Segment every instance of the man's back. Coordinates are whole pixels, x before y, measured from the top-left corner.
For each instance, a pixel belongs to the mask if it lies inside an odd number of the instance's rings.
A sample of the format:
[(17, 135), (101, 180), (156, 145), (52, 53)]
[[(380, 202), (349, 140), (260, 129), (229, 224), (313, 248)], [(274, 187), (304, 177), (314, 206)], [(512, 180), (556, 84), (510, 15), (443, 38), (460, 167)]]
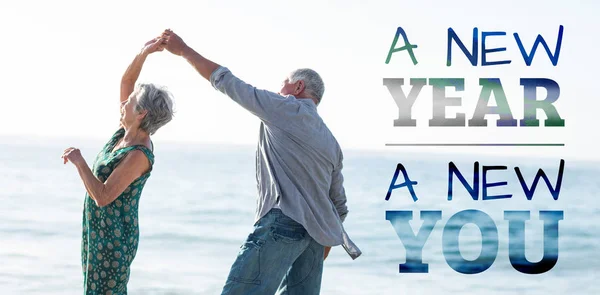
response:
[[(326, 245), (341, 244), (341, 221), (338, 217), (343, 217), (347, 214), (346, 197), (343, 190), (342, 179), (338, 180), (335, 187), (332, 186), (334, 173), (341, 178), (342, 153), (337, 142), (316, 111), (316, 106), (312, 100), (289, 97), (289, 105), (296, 105), (296, 108), (286, 108), (285, 117), (285, 125), (267, 122), (261, 123), (261, 127), (257, 155), (257, 179), (259, 186), (259, 197), (264, 200), (264, 208), (257, 208), (257, 220), (269, 211), (277, 201), (283, 213), (304, 226), (312, 237), (320, 243)], [(261, 189), (274, 184), (274, 189)]]
[(343, 186), (342, 165), (343, 156), (337, 141), (318, 114), (315, 103), (310, 99), (298, 99), (292, 96), (283, 96), (269, 91), (257, 89), (234, 76), (227, 68), (221, 67), (211, 74), (211, 82), (215, 88), (226, 94), (239, 104), (261, 119), (261, 123), (256, 163), (256, 173), (259, 196), (257, 203), (256, 220), (260, 219), (274, 207), (279, 207), (284, 214), (304, 226), (311, 237), (323, 246), (331, 246), (343, 244), (347, 252), (355, 259), (361, 253), (348, 238), (343, 229), (342, 223), (347, 213), (346, 198)]

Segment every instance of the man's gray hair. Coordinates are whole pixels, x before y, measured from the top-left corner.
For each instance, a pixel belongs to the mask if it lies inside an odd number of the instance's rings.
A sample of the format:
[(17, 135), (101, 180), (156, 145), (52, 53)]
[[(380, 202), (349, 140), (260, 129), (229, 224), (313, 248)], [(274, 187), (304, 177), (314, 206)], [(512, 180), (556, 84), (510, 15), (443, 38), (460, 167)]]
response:
[(322, 79), (319, 74), (315, 71), (311, 69), (307, 68), (301, 68), (303, 69), (298, 69), (291, 73), (289, 79), (289, 83), (295, 83), (300, 80), (304, 81), (305, 85), (305, 91), (314, 98), (320, 103), (324, 93), (325, 89), (324, 83)]
[(147, 113), (140, 123), (140, 128), (152, 135), (160, 128), (172, 120), (174, 111), (173, 110), (173, 104), (172, 95), (165, 89), (152, 84), (145, 84), (141, 83), (136, 86), (138, 92), (137, 95), (137, 103), (135, 107), (135, 112), (147, 111)]

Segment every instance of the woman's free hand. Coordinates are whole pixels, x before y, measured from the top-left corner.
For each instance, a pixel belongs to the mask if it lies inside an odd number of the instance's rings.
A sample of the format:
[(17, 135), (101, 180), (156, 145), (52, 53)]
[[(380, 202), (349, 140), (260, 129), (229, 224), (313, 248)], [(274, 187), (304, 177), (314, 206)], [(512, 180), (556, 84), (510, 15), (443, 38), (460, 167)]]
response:
[(68, 163), (66, 162), (70, 162), (72, 163), (76, 166), (77, 166), (85, 161), (84, 160), (81, 154), (79, 149), (71, 147), (66, 149), (61, 157), (64, 161), (63, 165), (64, 164)]

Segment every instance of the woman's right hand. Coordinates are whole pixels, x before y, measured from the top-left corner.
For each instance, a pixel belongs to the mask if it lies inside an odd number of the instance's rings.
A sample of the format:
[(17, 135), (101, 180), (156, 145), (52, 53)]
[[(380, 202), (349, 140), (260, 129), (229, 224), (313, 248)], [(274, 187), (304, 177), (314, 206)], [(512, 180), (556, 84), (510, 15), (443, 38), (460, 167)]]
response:
[(166, 43), (166, 39), (161, 37), (157, 37), (145, 43), (145, 44), (142, 50), (142, 54), (147, 55), (148, 55), (155, 52), (164, 50)]

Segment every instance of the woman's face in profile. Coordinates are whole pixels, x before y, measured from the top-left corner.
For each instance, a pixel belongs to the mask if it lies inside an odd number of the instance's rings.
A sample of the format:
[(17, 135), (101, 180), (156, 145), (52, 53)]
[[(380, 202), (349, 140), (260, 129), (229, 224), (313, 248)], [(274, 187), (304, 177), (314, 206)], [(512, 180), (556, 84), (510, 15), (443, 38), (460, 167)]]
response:
[(130, 126), (135, 122), (137, 115), (135, 111), (135, 107), (137, 104), (137, 95), (138, 91), (134, 91), (129, 97), (127, 100), (122, 102), (121, 105), (121, 117), (120, 119), (122, 124), (126, 127)]

